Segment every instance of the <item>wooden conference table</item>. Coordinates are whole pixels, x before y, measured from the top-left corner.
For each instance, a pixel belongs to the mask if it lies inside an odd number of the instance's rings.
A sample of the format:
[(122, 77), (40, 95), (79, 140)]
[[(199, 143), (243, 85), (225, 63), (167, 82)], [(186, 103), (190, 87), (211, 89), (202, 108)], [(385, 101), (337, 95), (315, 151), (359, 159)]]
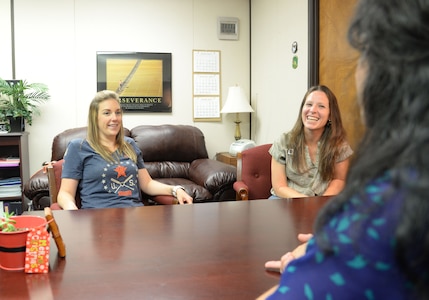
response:
[(58, 258), (55, 243), (51, 241), (50, 270), (49, 274), (27, 274), (23, 272), (0, 270), (0, 294), (2, 299), (253, 299), (280, 281), (277, 274), (264, 271), (264, 263), (268, 260), (277, 259), (287, 251), (298, 245), (297, 234), (301, 232), (312, 232), (312, 225), (318, 211), (328, 199), (324, 196), (294, 199), (238, 201), (175, 206), (153, 206), (134, 208), (94, 209), (74, 211), (53, 211), (66, 245), (67, 255), (64, 259)]

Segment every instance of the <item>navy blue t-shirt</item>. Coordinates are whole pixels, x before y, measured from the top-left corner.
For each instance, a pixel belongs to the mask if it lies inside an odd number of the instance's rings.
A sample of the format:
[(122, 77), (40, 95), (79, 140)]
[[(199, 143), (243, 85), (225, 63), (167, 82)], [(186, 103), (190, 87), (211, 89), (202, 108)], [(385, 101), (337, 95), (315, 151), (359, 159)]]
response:
[(132, 145), (137, 155), (137, 164), (127, 157), (121, 155), (119, 162), (112, 163), (105, 160), (97, 153), (94, 150), (85, 139), (75, 139), (70, 142), (65, 153), (62, 174), (62, 178), (69, 178), (79, 180), (79, 189), (82, 202), (82, 208), (130, 207), (131, 206), (143, 206), (140, 196), (140, 190), (138, 180), (138, 169), (145, 168), (141, 152), (132, 138), (126, 137), (126, 141)]

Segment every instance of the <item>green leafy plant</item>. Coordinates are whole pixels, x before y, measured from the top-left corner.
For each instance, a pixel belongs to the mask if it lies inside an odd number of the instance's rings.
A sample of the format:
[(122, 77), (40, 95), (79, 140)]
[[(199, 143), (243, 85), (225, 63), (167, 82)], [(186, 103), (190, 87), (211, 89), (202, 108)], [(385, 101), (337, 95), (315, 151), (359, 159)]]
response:
[(14, 214), (14, 212), (8, 213), (9, 212), (4, 212), (4, 216), (0, 219), (0, 231), (5, 232), (13, 232), (17, 231), (16, 225), (15, 227), (16, 222), (15, 220), (11, 218)]
[(29, 83), (24, 80), (19, 80), (7, 81), (0, 78), (0, 120), (5, 120), (9, 117), (17, 118), (18, 117), (22, 117), (31, 127), (33, 119), (33, 115), (40, 115), (39, 105), (49, 100), (50, 96), (48, 92), (48, 88), (45, 84), (39, 83)]

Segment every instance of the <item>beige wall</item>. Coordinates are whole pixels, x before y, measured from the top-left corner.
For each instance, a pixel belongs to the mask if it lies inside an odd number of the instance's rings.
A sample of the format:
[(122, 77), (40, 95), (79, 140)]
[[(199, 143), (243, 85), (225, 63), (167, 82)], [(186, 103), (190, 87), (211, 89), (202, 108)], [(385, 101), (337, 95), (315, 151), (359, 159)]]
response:
[[(282, 133), (291, 129), (297, 118), (300, 103), (307, 89), (308, 59), (308, 6), (307, 1), (281, 0), (252, 0), (251, 15), (252, 31), (251, 42), (251, 102), (256, 112), (252, 115), (252, 138), (258, 144), (271, 143)], [(294, 55), (298, 56), (298, 65), (297, 69), (292, 69), (292, 60)], [(298, 52), (293, 54), (291, 50), (293, 41), (298, 42)]]
[(10, 16), (10, 1), (0, 0), (0, 36), (1, 40), (0, 45), (0, 77), (5, 78), (11, 78), (12, 74), (12, 63), (11, 34), (10, 25), (11, 21)]
[[(296, 118), (297, 108), (307, 84), (307, 27), (307, 1), (277, 0), (252, 0), (252, 58), (250, 58), (250, 6), (248, 0), (139, 0), (106, 1), (98, 0), (20, 0), (15, 3), (16, 78), (45, 83), (50, 87), (52, 100), (42, 106), (42, 115), (34, 119), (33, 127), (27, 126), (30, 136), (30, 173), (37, 171), (41, 163), (50, 158), (52, 138), (59, 132), (68, 128), (86, 125), (88, 105), (96, 91), (96, 51), (172, 52), (172, 83), (173, 113), (148, 113), (128, 114), (124, 115), (124, 125), (129, 128), (142, 124), (186, 124), (198, 126), (204, 133), (210, 157), (221, 151), (227, 151), (234, 138), (234, 115), (223, 116), (221, 122), (194, 122), (192, 115), (192, 49), (221, 50), (221, 85), (222, 97), (225, 102), (229, 86), (239, 83), (250, 97), (250, 60), (252, 64), (252, 91), (251, 100), (256, 112), (252, 114), (252, 138), (258, 143), (269, 142), (288, 127)], [(6, 40), (0, 48), (0, 78), (12, 78), (11, 66), (9, 1), (0, 0), (0, 36)], [(218, 16), (237, 17), (240, 21), (240, 37), (238, 41), (226, 41), (217, 39), (216, 25)], [(290, 45), (295, 39), (299, 44), (299, 68), (292, 71)], [(241, 114), (242, 138), (249, 138), (250, 114)]]

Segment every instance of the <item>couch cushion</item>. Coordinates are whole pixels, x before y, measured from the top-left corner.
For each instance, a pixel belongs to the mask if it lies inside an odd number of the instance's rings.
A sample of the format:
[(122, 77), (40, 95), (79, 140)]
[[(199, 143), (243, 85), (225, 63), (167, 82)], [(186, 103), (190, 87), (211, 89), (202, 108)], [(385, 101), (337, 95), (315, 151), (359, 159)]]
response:
[(186, 162), (191, 162), (196, 159), (201, 158), (208, 158), (208, 154), (206, 149), (204, 135), (199, 129), (193, 126), (185, 125), (141, 125), (131, 129), (131, 137), (136, 141), (137, 145), (142, 151), (144, 161), (148, 162), (161, 161)]
[(184, 178), (189, 179), (189, 173), (190, 163), (186, 162), (175, 162), (167, 161), (153, 162), (145, 161), (145, 166), (152, 178), (156, 179), (157, 178), (170, 178), (168, 177), (177, 178)]
[(61, 160), (64, 156), (64, 154), (68, 145), (69, 141), (76, 138), (84, 138), (86, 137), (87, 127), (78, 127), (80, 128), (75, 128), (66, 130), (55, 136), (53, 140), (52, 147), (52, 152), (51, 159), (52, 161), (56, 161)]

